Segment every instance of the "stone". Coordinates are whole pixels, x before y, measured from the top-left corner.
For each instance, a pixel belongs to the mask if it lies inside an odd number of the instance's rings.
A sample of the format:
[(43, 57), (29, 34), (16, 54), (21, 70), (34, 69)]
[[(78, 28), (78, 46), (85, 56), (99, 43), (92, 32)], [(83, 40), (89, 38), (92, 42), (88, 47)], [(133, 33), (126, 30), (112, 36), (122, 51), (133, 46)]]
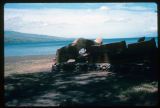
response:
[(69, 63), (74, 63), (75, 61), (75, 59), (70, 59), (66, 62)]
[(137, 42), (141, 42), (145, 41), (145, 37), (140, 37), (142, 38), (139, 38)]

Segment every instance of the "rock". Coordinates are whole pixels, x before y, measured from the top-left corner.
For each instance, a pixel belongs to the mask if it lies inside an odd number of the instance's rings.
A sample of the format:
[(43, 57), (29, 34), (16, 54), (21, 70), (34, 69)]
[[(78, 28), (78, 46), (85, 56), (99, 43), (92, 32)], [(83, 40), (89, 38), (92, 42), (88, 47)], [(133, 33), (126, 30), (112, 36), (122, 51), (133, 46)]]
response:
[(152, 52), (153, 54), (156, 48), (156, 43), (154, 38), (151, 39), (151, 40), (139, 42), (130, 44), (128, 44), (128, 50), (132, 56), (133, 55), (134, 55), (138, 57), (139, 55), (139, 57), (144, 56), (149, 54), (149, 56)]
[(69, 63), (74, 63), (75, 61), (75, 59), (70, 59), (66, 62)]
[(95, 45), (95, 42), (91, 40), (82, 38), (79, 38), (77, 41), (76, 45), (74, 46), (78, 49), (76, 50), (81, 50), (79, 49), (84, 48), (88, 49), (88, 47), (92, 46), (90, 45)]
[(142, 38), (139, 38), (137, 42), (141, 42), (145, 41), (145, 37), (140, 37)]
[(109, 64), (110, 60), (115, 59), (115, 61), (118, 57), (118, 59), (122, 57), (120, 56), (119, 56), (123, 51), (127, 49), (126, 42), (124, 41), (120, 41), (122, 42), (117, 42), (108, 44), (100, 45), (94, 45), (89, 48), (89, 52), (90, 54), (88, 58), (89, 63), (99, 63), (108, 62)]
[(86, 50), (86, 54), (88, 50), (88, 49), (91, 45), (95, 45), (96, 43), (93, 41), (88, 39), (81, 38), (77, 39), (74, 43), (75, 44), (70, 44), (67, 46), (65, 46), (57, 50), (56, 55), (56, 63), (60, 63), (65, 62), (69, 59), (75, 59), (79, 56), (78, 51), (83, 48), (87, 49)]
[(117, 53), (122, 51), (127, 48), (126, 43), (125, 41), (120, 41), (122, 42), (117, 42), (103, 45), (103, 48), (108, 52), (113, 53)]
[(79, 50), (79, 54), (82, 55), (86, 53), (86, 50), (87, 49), (83, 48)]
[(67, 46), (63, 47), (57, 50), (56, 55), (56, 63), (60, 63), (65, 62), (69, 59), (74, 59), (78, 56), (78, 52), (75, 46)]

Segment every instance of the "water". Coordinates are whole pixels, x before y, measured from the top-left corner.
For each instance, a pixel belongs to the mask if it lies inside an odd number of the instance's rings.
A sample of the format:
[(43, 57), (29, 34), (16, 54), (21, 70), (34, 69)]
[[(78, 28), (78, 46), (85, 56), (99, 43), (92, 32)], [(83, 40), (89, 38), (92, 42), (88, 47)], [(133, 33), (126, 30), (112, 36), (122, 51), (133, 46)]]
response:
[[(56, 41), (52, 42), (40, 43), (20, 43), (14, 44), (16, 43), (12, 44), (5, 44), (4, 49), (4, 53), (5, 57), (12, 56), (19, 56), (36, 55), (42, 55), (55, 54), (57, 49), (69, 44), (70, 43), (74, 40), (68, 40), (66, 41)], [(116, 39), (105, 39), (103, 40), (103, 44), (111, 43), (116, 42), (122, 41), (125, 40), (127, 44), (137, 42), (138, 38), (118, 38)], [(155, 37), (156, 41), (157, 47), (158, 45), (158, 39), (156, 38)], [(151, 38), (152, 37), (147, 37), (146, 40), (150, 40)]]

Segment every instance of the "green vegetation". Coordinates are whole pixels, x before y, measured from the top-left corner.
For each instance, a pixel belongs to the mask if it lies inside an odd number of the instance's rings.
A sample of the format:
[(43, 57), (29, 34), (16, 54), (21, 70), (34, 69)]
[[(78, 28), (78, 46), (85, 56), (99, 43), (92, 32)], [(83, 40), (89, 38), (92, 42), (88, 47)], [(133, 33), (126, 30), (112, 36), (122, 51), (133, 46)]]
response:
[(5, 78), (5, 98), (7, 106), (28, 106), (26, 105), (33, 106), (77, 106), (82, 105), (104, 106), (119, 105), (126, 106), (130, 105), (139, 106), (153, 106), (157, 105), (158, 101), (158, 81), (154, 79), (150, 78), (150, 76), (137, 75), (129, 74), (124, 75), (112, 73), (104, 72), (85, 72), (75, 73), (71, 72), (65, 73), (56, 73), (41, 72), (39, 73), (21, 74), (17, 74), (9, 76)]

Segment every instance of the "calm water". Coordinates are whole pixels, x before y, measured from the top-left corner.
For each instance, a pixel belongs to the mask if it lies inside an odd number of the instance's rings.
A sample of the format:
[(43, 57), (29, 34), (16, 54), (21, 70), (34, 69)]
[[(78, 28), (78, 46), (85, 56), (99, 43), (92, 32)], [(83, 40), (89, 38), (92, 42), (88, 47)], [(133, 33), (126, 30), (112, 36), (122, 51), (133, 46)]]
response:
[[(57, 49), (69, 44), (70, 43), (74, 40), (68, 40), (66, 41), (58, 41), (43, 43), (26, 43), (10, 44), (5, 44), (4, 51), (5, 57), (10, 56), (19, 56), (36, 55), (42, 55), (55, 54)], [(125, 38), (121, 39), (117, 38), (118, 39), (104, 39), (103, 42), (104, 44), (108, 43), (117, 42), (125, 40), (127, 44), (137, 42), (137, 39), (139, 38)], [(158, 45), (158, 39), (156, 38), (155, 37), (156, 41), (157, 47)], [(152, 37), (148, 37), (148, 38), (145, 39), (147, 40), (152, 39), (150, 38)]]

